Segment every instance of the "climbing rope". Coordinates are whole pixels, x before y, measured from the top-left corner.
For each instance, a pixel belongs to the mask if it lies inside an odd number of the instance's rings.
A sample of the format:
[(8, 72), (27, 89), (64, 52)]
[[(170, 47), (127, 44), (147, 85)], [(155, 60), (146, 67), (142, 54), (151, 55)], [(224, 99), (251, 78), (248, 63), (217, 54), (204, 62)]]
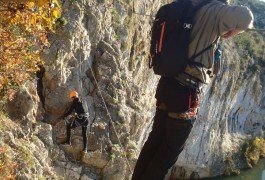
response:
[(245, 31), (255, 31), (256, 32), (265, 33), (265, 29), (248, 29)]
[[(155, 18), (155, 15), (146, 14), (142, 13), (136, 12), (134, 6), (134, 0), (133, 2), (133, 6), (132, 4), (133, 8), (133, 12), (132, 13), (137, 15), (150, 17)], [(265, 29), (248, 29), (244, 31), (249, 31), (254, 32), (252, 31), (256, 32), (265, 33)]]
[(142, 16), (146, 16), (154, 18), (156, 17), (153, 15), (148, 14), (144, 14), (133, 11), (133, 14), (141, 15)]
[[(102, 100), (105, 110), (106, 108), (107, 114), (107, 115), (109, 118), (115, 134), (118, 140), (119, 145), (121, 148), (123, 152), (124, 157), (125, 155), (125, 160), (128, 166), (129, 170), (131, 174), (133, 173), (128, 159), (125, 153), (125, 149), (123, 147), (120, 139), (115, 126), (114, 123), (114, 122), (109, 112), (109, 110), (107, 106), (103, 96), (102, 93), (102, 92), (98, 84), (98, 82), (95, 76), (95, 74), (90, 63), (91, 62), (88, 62), (89, 68), (91, 72), (97, 88), (98, 88), (98, 91)], [(79, 70), (81, 74), (81, 64), (82, 64), (81, 60), (82, 56), (81, 58), (81, 52), (80, 55), (80, 60), (79, 67), (80, 65)], [(91, 42), (93, 42), (95, 35), (97, 31), (95, 29), (95, 31), (91, 39)], [(81, 41), (80, 43), (80, 48), (83, 48), (83, 42), (81, 46)], [(81, 83), (81, 87), (82, 89), (82, 85)]]
[[(124, 148), (123, 147), (119, 137), (117, 131), (115, 127), (114, 122), (109, 112), (108, 107), (107, 107), (103, 96), (99, 86), (96, 78), (90, 63), (88, 63), (89, 65), (89, 67), (92, 73), (93, 78), (95, 81), (96, 85), (98, 89), (98, 91), (102, 100), (104, 106), (107, 112), (107, 114), (110, 120), (112, 127), (113, 125), (114, 132), (117, 137), (118, 141), (119, 144), (122, 149), (123, 153), (125, 152)], [(129, 161), (126, 155), (127, 154), (123, 154), (125, 157), (126, 162), (129, 168), (131, 175), (132, 173), (132, 169), (130, 165)]]

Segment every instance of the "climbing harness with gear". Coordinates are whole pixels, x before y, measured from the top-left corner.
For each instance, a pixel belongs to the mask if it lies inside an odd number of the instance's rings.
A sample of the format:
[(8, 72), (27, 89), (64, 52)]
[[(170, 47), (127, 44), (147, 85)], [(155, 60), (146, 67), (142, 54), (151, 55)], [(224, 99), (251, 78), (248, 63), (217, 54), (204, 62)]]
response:
[[(80, 115), (79, 115), (75, 113), (75, 116), (70, 118), (64, 118), (65, 123), (66, 125), (71, 124), (72, 127), (74, 123), (75, 124), (77, 128), (78, 127), (81, 126), (87, 122), (89, 117), (89, 113), (84, 113)], [(83, 120), (81, 123), (80, 120)]]
[(85, 113), (78, 115), (77, 113), (76, 116), (78, 119), (89, 118), (89, 113)]
[(198, 113), (199, 97), (197, 93), (193, 93), (195, 94), (190, 94), (189, 97), (188, 102), (189, 100), (188, 105), (188, 109), (186, 112), (180, 113), (170, 112), (169, 111), (168, 116), (175, 119), (185, 120), (189, 120), (194, 121), (196, 118)]

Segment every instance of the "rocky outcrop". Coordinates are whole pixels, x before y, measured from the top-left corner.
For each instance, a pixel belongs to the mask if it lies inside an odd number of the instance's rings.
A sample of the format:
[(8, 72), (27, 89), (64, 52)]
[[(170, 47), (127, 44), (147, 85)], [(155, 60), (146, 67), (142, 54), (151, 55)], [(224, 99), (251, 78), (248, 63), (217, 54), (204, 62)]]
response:
[[(13, 115), (15, 130), (0, 131), (0, 143), (11, 153), (27, 150), (24, 154), (27, 158), (18, 158), (18, 163), (26, 166), (18, 170), (17, 174), (20, 179), (33, 179), (39, 176), (48, 178), (81, 179), (109, 179), (114, 180), (129, 179), (141, 148), (151, 130), (155, 104), (154, 94), (158, 78), (148, 67), (148, 57), (150, 33), (150, 26), (153, 20), (152, 16), (164, 1), (156, 0), (149, 2), (137, 0), (97, 0), (78, 0), (76, 1), (63, 1), (64, 17), (68, 22), (66, 26), (57, 28), (56, 34), (49, 34), (51, 45), (43, 54), (45, 72), (42, 83), (44, 87), (41, 91), (44, 97), (44, 107), (40, 104), (34, 84), (29, 83), (18, 92), (15, 100), (8, 105), (9, 113)], [(264, 70), (258, 66), (254, 69), (255, 61), (246, 62), (240, 57), (240, 53), (231, 41), (225, 41), (223, 71), (213, 80), (212, 84), (206, 87), (200, 97), (201, 101), (199, 115), (185, 148), (176, 164), (166, 178), (193, 178), (214, 176), (222, 174), (227, 170), (227, 161), (249, 137), (264, 136), (265, 124), (263, 119), (264, 113)], [(60, 117), (69, 104), (68, 95), (71, 90), (76, 90), (87, 104), (92, 124), (88, 131), (88, 143), (89, 151), (86, 155), (81, 153), (82, 147), (81, 128), (73, 129), (72, 146), (59, 146), (58, 144), (65, 139), (65, 123)]]
[(52, 151), (60, 151), (60, 149), (54, 145), (52, 138), (52, 126), (39, 121), (38, 117), (41, 117), (41, 113), (37, 116), (38, 104), (39, 100), (37, 94), (36, 89), (33, 83), (28, 82), (25, 86), (20, 89), (16, 94), (15, 99), (8, 103), (7, 107), (9, 114), (13, 121), (3, 115), (0, 115), (0, 159), (4, 166), (1, 166), (1, 178), (12, 177), (8, 175), (15, 175), (19, 179), (37, 179), (43, 177), (52, 178), (56, 178), (57, 176), (53, 169), (51, 164), (52, 156)]
[[(65, 9), (64, 17), (68, 20), (67, 26), (59, 28), (56, 35), (50, 35), (51, 46), (43, 56), (44, 60), (45, 74), (43, 78), (43, 92), (45, 99), (45, 122), (53, 125), (53, 133), (54, 143), (59, 143), (65, 139), (65, 123), (58, 118), (68, 106), (68, 95), (71, 90), (77, 90), (83, 100), (87, 102), (92, 124), (88, 132), (88, 140), (89, 152), (83, 156), (80, 152), (82, 148), (82, 140), (81, 131), (78, 127), (73, 132), (72, 147), (61, 147), (67, 156), (78, 159), (88, 169), (97, 169), (100, 173), (96, 174), (104, 179), (128, 179), (136, 161), (140, 149), (151, 127), (154, 108), (154, 93), (157, 80), (152, 71), (148, 69), (148, 58), (151, 17), (144, 18), (140, 15), (132, 12), (135, 11), (153, 15), (161, 1), (150, 2), (132, 1), (81, 1), (66, 2), (62, 5)], [(82, 169), (82, 173), (87, 172)]]

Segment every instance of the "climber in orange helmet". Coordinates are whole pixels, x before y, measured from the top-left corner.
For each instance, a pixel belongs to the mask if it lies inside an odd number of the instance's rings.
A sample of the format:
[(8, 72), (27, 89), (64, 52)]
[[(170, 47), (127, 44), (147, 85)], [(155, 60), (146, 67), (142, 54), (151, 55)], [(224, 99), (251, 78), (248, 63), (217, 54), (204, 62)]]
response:
[[(71, 103), (70, 108), (60, 117), (64, 119), (66, 123), (67, 135), (66, 141), (65, 141), (60, 144), (65, 145), (71, 145), (71, 129), (74, 128), (81, 126), (82, 127), (83, 145), (83, 152), (86, 153), (87, 151), (87, 129), (90, 125), (89, 119), (89, 115), (85, 107), (84, 106), (84, 102), (79, 99), (78, 94), (76, 91), (71, 91), (69, 95), (70, 101)], [(75, 117), (74, 121), (69, 121), (64, 118), (66, 117), (72, 113), (74, 110), (75, 112)]]

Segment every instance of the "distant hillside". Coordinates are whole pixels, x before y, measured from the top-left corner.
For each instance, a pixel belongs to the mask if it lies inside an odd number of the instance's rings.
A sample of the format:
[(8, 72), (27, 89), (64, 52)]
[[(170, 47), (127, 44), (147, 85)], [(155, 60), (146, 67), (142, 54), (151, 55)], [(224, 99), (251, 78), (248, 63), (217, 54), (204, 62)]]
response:
[[(241, 53), (244, 60), (245, 60), (245, 64), (249, 64), (247, 63), (252, 59), (253, 59), (257, 62), (259, 62), (251, 66), (251, 71), (256, 71), (259, 69), (264, 68), (265, 64), (265, 32), (261, 31), (249, 31), (241, 34), (233, 38), (234, 41), (237, 46), (238, 49)], [(252, 11), (254, 15), (254, 28), (257, 29), (264, 29), (265, 27), (265, 2), (264, 2), (257, 0), (237, 0), (239, 1), (235, 1), (235, 4), (245, 5), (249, 7)]]
[(265, 27), (265, 2), (258, 0), (239, 0), (235, 2), (237, 3), (235, 4), (247, 5), (252, 11), (254, 13), (255, 19), (254, 25), (256, 29), (257, 28), (260, 29), (260, 28), (264, 29)]

